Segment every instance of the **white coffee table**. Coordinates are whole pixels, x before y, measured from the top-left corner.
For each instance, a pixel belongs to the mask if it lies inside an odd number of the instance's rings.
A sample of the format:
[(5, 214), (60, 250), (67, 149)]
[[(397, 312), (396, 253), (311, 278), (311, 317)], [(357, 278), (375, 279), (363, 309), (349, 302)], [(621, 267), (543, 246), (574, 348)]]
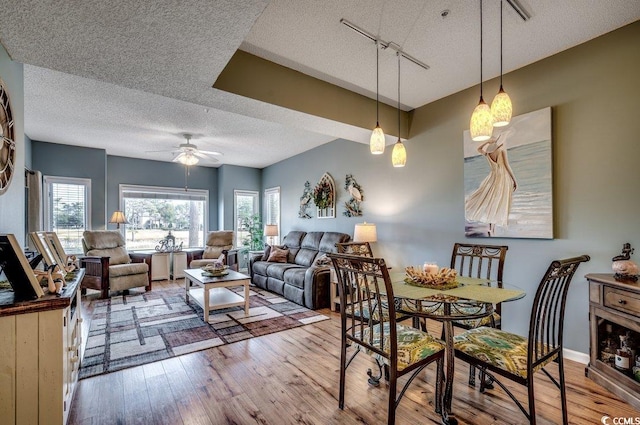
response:
[[(204, 309), (204, 321), (208, 323), (210, 310), (212, 310), (244, 305), (245, 309), (245, 315), (249, 315), (249, 293), (250, 277), (246, 275), (232, 270), (228, 270), (228, 274), (220, 277), (208, 277), (202, 275), (203, 269), (185, 269), (185, 281), (186, 299), (187, 304), (191, 298)], [(244, 286), (244, 297), (240, 296), (227, 288), (231, 287), (236, 287), (239, 286)], [(192, 282), (196, 287), (191, 287)]]

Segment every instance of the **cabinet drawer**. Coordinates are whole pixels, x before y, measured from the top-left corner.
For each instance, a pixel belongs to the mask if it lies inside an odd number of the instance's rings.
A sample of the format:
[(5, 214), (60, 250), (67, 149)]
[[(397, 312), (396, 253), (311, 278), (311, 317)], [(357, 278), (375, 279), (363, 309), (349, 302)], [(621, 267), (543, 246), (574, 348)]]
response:
[(604, 305), (607, 307), (628, 313), (636, 316), (640, 315), (640, 295), (621, 290), (616, 289), (605, 286), (604, 289)]

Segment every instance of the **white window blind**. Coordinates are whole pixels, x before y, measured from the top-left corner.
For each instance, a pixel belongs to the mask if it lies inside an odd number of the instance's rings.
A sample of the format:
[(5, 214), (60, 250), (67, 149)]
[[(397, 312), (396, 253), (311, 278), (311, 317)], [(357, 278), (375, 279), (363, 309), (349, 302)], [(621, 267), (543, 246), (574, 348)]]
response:
[(273, 244), (280, 244), (280, 234), (282, 234), (280, 227), (280, 187), (275, 187), (273, 188), (269, 188), (265, 190), (265, 217), (264, 224), (276, 224), (278, 227), (279, 236), (273, 237)]
[(90, 218), (90, 199), (91, 183), (90, 179), (84, 179), (44, 176), (45, 196), (45, 230), (56, 232), (64, 248), (67, 253), (82, 253), (82, 235), (85, 229), (91, 229)]

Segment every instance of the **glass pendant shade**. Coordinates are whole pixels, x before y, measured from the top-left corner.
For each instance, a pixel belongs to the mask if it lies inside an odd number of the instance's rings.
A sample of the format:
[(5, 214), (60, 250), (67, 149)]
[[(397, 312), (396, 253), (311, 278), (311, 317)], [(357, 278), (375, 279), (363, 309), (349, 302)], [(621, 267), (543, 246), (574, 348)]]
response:
[(182, 154), (177, 158), (177, 162), (181, 162), (180, 163), (185, 165), (190, 166), (196, 165), (199, 161), (199, 159), (194, 155), (190, 153), (186, 153)]
[(393, 167), (404, 167), (406, 163), (406, 150), (403, 144), (399, 138), (394, 146), (392, 153), (392, 161)]
[(486, 141), (492, 136), (493, 128), (493, 117), (489, 105), (481, 98), (479, 103), (474, 110), (470, 122), (470, 133), (472, 141)]
[(501, 85), (499, 92), (494, 98), (491, 104), (491, 111), (494, 120), (493, 127), (501, 127), (505, 126), (509, 124), (512, 116), (512, 104), (509, 95), (505, 92)]
[(379, 125), (376, 125), (371, 135), (370, 142), (370, 150), (371, 154), (378, 155), (384, 153), (385, 145), (385, 137), (384, 133), (382, 129)]

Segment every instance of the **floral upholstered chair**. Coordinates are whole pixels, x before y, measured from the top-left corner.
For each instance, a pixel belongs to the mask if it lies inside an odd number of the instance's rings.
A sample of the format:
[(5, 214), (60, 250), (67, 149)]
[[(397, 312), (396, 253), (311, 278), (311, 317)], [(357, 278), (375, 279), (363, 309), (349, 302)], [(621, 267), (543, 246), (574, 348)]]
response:
[[(435, 401), (436, 411), (442, 411), (442, 391), (444, 376), (443, 368), (444, 358), (444, 343), (437, 339), (418, 329), (397, 323), (394, 303), (383, 302), (381, 291), (386, 292), (387, 296), (393, 297), (393, 289), (384, 259), (345, 254), (328, 253), (336, 272), (340, 289), (341, 340), (339, 408), (344, 409), (346, 370), (357, 354), (361, 352), (373, 356), (379, 366), (380, 374), (374, 377), (369, 369), (369, 383), (377, 386), (382, 375), (383, 365), (388, 372), (388, 424), (395, 424), (395, 410), (406, 390), (416, 375), (433, 362), (437, 363)], [(397, 390), (398, 378), (406, 374), (411, 374), (398, 395)], [(372, 308), (377, 310), (376, 319), (361, 319), (368, 315)], [(347, 356), (347, 348), (355, 350), (348, 360)], [(352, 313), (348, 315), (348, 307)]]
[[(567, 293), (572, 279), (580, 263), (590, 260), (588, 255), (573, 258), (553, 261), (544, 275), (536, 292), (531, 312), (529, 333), (527, 337), (522, 336), (491, 327), (479, 327), (468, 330), (454, 338), (455, 356), (479, 368), (482, 374), (486, 374), (508, 394), (532, 424), (536, 424), (534, 385), (534, 373), (541, 369), (560, 390), (563, 424), (568, 424), (567, 404), (563, 365), (563, 325)], [(528, 387), (528, 411), (517, 399), (496, 377), (496, 374)], [(552, 362), (557, 362), (559, 370), (559, 381), (552, 377), (544, 368)], [(480, 391), (484, 392), (485, 380), (481, 379)]]

